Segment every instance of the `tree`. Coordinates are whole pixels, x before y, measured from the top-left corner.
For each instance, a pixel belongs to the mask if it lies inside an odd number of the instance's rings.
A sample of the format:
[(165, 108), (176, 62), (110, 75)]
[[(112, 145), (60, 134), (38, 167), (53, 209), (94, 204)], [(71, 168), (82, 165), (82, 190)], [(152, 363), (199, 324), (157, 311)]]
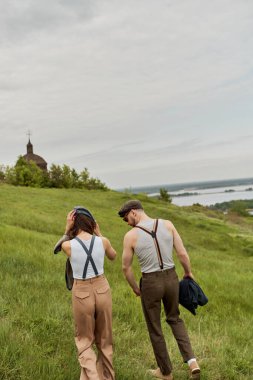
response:
[(65, 188), (69, 188), (73, 187), (73, 179), (70, 167), (68, 165), (64, 164), (62, 168), (62, 186)]
[(6, 170), (6, 177), (5, 175), (6, 182), (18, 186), (44, 187), (44, 175), (42, 170), (37, 166), (35, 162), (31, 161), (27, 162), (22, 156), (19, 156), (14, 167), (7, 167)]
[(93, 189), (102, 190), (108, 190), (107, 186), (97, 178), (95, 178), (91, 177), (91, 179), (90, 177), (87, 184), (87, 188), (91, 190)]
[(20, 155), (14, 167), (4, 167), (0, 165), (0, 181), (4, 181), (7, 183), (18, 186), (46, 187), (63, 188), (80, 188), (91, 189), (108, 190), (107, 186), (97, 178), (90, 177), (88, 169), (86, 167), (79, 175), (75, 169), (71, 169), (68, 165), (64, 164), (63, 166), (52, 164), (48, 172), (40, 169), (34, 161), (27, 161)]
[(0, 182), (5, 180), (5, 167), (2, 165), (0, 165)]
[(241, 216), (247, 216), (250, 214), (247, 211), (247, 206), (244, 201), (240, 200), (236, 200), (235, 202), (234, 200), (230, 209), (231, 212), (234, 212)]
[(79, 174), (75, 171), (77, 170), (73, 169), (71, 170), (72, 182), (72, 187), (76, 188), (80, 188), (81, 186), (81, 184), (79, 178)]
[(166, 202), (170, 203), (172, 202), (172, 198), (171, 197), (167, 191), (167, 189), (165, 188), (160, 188), (160, 192), (159, 199)]
[(82, 170), (79, 177), (81, 185), (81, 187), (86, 187), (88, 186), (89, 176), (90, 175), (88, 169), (86, 168), (84, 168), (83, 172)]
[(50, 168), (49, 175), (49, 186), (52, 187), (59, 188), (63, 187), (62, 180), (62, 168), (58, 165), (52, 164)]

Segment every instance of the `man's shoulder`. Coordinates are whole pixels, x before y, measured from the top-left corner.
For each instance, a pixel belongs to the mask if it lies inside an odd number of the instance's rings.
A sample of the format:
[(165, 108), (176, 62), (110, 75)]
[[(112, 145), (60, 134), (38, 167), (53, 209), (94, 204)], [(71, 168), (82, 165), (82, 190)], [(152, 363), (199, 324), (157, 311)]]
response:
[(128, 239), (129, 239), (136, 236), (137, 232), (136, 228), (132, 228), (132, 229), (128, 231), (125, 235), (125, 238)]
[(137, 236), (137, 229), (135, 228), (133, 228), (127, 232), (124, 237), (124, 243), (128, 245), (132, 245), (131, 246), (135, 243)]
[[(159, 218), (155, 218), (159, 220), (157, 221), (164, 222), (170, 222), (171, 224), (171, 221), (167, 219)], [(155, 219), (154, 218), (154, 220), (155, 220)]]
[(171, 229), (175, 226), (173, 224), (170, 220), (164, 219), (159, 219), (159, 221), (163, 222), (166, 227), (170, 229)]

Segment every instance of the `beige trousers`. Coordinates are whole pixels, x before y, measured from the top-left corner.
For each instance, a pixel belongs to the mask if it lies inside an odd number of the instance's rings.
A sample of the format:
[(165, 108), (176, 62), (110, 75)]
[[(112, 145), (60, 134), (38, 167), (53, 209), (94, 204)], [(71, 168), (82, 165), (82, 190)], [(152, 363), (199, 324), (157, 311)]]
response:
[[(115, 378), (112, 361), (113, 352), (112, 339), (112, 300), (110, 287), (107, 280), (104, 275), (100, 275), (91, 279), (83, 280), (74, 280), (72, 292), (72, 297), (73, 313), (75, 325), (75, 341), (78, 352), (78, 358), (81, 368), (80, 380), (114, 380)], [(97, 356), (93, 348), (94, 342), (97, 349)]]

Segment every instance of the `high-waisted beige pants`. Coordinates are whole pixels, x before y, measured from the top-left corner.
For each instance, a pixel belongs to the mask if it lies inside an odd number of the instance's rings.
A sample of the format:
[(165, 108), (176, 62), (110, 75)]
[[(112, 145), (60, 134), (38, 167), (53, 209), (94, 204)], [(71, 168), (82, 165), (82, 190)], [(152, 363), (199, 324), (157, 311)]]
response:
[[(75, 326), (75, 340), (78, 352), (78, 357), (81, 368), (80, 380), (114, 380), (115, 378), (112, 361), (113, 352), (112, 339), (112, 300), (110, 287), (108, 282), (104, 275), (100, 275), (91, 279), (83, 280), (74, 280), (72, 292), (72, 301)], [(98, 354), (96, 355), (92, 347), (95, 342)]]

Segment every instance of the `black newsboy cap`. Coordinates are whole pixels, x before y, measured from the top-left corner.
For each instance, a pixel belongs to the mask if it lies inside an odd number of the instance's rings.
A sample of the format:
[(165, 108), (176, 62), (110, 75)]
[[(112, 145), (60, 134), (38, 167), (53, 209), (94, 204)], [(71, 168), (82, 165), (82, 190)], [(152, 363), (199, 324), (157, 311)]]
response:
[(93, 216), (90, 211), (82, 206), (75, 206), (74, 209), (77, 214), (81, 214), (86, 216), (91, 219), (95, 222), (95, 220)]
[(129, 212), (133, 209), (137, 210), (140, 209), (144, 210), (143, 209), (141, 202), (138, 200), (129, 200), (131, 201), (127, 201), (121, 208), (118, 213), (119, 216), (122, 217), (123, 217)]

